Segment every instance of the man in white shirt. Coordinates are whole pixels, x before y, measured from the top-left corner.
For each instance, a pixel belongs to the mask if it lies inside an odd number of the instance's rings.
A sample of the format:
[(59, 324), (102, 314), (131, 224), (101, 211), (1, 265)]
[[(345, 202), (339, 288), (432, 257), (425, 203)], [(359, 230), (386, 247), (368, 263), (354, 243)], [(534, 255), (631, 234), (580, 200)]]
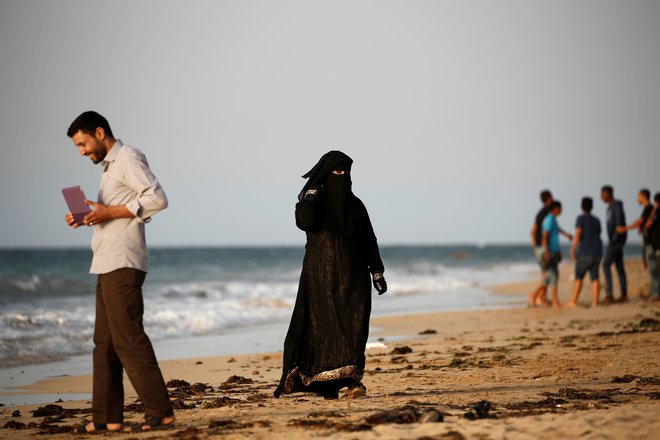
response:
[(92, 422), (78, 428), (82, 431), (117, 431), (123, 429), (123, 414), (124, 398), (122, 375), (124, 369), (145, 407), (145, 423), (138, 429), (147, 430), (171, 425), (174, 421), (173, 408), (150, 341), (143, 328), (143, 309), (142, 286), (148, 270), (148, 258), (144, 227), (156, 213), (166, 208), (168, 203), (164, 191), (150, 170), (145, 156), (138, 150), (115, 139), (107, 120), (97, 112), (89, 111), (81, 114), (70, 126), (67, 133), (81, 154), (90, 158), (94, 164), (102, 164), (103, 168), (97, 202), (85, 201), (93, 210), (85, 216), (81, 224), (76, 223), (71, 212), (65, 215), (66, 223), (74, 228), (85, 225), (95, 227), (92, 242), (93, 258), (90, 273), (98, 275), (96, 294), (96, 316), (94, 336)]

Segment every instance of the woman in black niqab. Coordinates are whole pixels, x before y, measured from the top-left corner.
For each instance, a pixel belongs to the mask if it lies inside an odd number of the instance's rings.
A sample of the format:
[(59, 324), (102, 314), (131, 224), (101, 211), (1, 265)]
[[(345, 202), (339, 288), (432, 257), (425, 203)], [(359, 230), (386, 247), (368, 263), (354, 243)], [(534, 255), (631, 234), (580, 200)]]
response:
[(330, 151), (323, 156), (312, 170), (303, 176), (307, 181), (299, 195), (296, 207), (296, 225), (308, 234), (306, 249), (296, 302), (284, 346), (284, 362), (281, 380), (275, 392), (277, 398), (283, 393), (300, 392), (314, 392), (329, 398), (337, 398), (339, 389), (347, 387), (349, 397), (359, 397), (367, 392), (361, 381), (365, 365), (365, 347), (367, 341), (371, 308), (371, 278), (380, 295), (388, 289), (383, 276), (384, 269), (375, 235), (365, 205), (353, 194), (350, 174), (352, 159), (340, 151)]

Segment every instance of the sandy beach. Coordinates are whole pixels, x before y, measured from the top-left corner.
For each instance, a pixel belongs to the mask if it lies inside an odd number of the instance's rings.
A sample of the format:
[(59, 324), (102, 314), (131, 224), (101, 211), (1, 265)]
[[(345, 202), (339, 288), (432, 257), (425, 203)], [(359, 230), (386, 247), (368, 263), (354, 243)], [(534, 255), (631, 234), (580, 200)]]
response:
[[(218, 436), (227, 438), (450, 439), (487, 439), (524, 438), (654, 439), (660, 429), (660, 306), (647, 304), (640, 295), (649, 283), (639, 261), (627, 262), (631, 302), (589, 309), (590, 293), (585, 285), (578, 309), (522, 308), (461, 312), (442, 312), (371, 319), (384, 345), (367, 350), (367, 371), (363, 381), (369, 391), (366, 398), (329, 400), (313, 395), (294, 394), (275, 399), (272, 394), (281, 373), (281, 353), (274, 353), (165, 361), (160, 364), (176, 409), (177, 423), (168, 431), (111, 434), (118, 438), (159, 438), (200, 439)], [(89, 416), (89, 400), (0, 408), (0, 439), (33, 438), (38, 433), (70, 438), (70, 428)], [(16, 392), (48, 394), (91, 394), (91, 376), (68, 376), (41, 381)], [(126, 423), (138, 423), (142, 416), (140, 405), (126, 380)], [(533, 288), (535, 281), (496, 287), (495, 292), (521, 300)], [(572, 265), (563, 265), (560, 298), (566, 302), (570, 295)], [(407, 334), (406, 339), (391, 342), (390, 338)]]

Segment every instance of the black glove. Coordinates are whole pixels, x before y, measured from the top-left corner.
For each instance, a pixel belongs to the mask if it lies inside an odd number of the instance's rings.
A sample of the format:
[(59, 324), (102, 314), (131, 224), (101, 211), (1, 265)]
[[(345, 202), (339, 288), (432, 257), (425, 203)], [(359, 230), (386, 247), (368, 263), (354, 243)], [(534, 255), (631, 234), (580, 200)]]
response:
[(380, 295), (384, 294), (387, 290), (387, 283), (382, 273), (374, 273), (373, 276), (373, 284), (379, 295)]
[(310, 188), (310, 189), (306, 191), (303, 200), (315, 201), (318, 197), (319, 193), (318, 189), (314, 188)]

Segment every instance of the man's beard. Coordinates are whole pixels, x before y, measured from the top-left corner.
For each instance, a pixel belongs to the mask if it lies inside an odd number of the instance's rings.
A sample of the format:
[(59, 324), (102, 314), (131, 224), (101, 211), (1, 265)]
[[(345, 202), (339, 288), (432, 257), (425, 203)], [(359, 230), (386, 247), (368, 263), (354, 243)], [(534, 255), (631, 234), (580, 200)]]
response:
[(95, 143), (93, 154), (95, 159), (91, 159), (94, 164), (98, 164), (103, 161), (107, 154), (106, 150), (105, 149), (101, 143), (97, 141), (96, 145)]

